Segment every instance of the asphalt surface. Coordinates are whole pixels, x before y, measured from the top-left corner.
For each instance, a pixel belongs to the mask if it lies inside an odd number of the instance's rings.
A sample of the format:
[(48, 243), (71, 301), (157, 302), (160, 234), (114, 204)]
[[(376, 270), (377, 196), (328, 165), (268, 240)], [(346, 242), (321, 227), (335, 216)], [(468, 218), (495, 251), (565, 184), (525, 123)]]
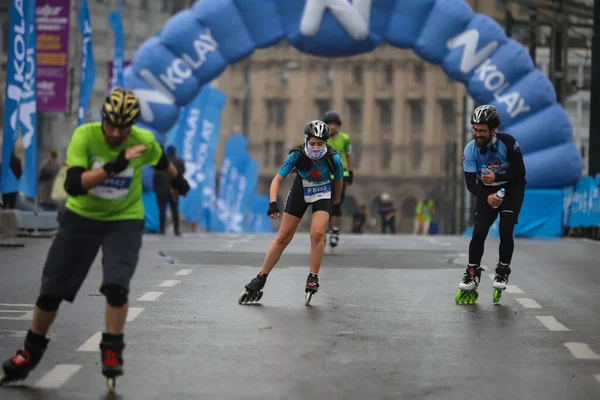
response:
[[(468, 237), (361, 236), (343, 235), (336, 254), (326, 255), (320, 275), (321, 288), (308, 308), (304, 304), (304, 287), (308, 270), (309, 236), (299, 233), (269, 277), (260, 305), (237, 305), (238, 295), (259, 270), (265, 252), (273, 236), (189, 234), (181, 238), (146, 236), (130, 297), (130, 322), (126, 325), (125, 375), (117, 380), (117, 399), (370, 399), (600, 399), (600, 304), (597, 293), (600, 283), (599, 243), (573, 240), (517, 240), (509, 288), (498, 305), (492, 303), (491, 277), (496, 260), (498, 240), (488, 239), (483, 264), (489, 266), (483, 275), (477, 305), (455, 305), (454, 297), (465, 267)], [(38, 368), (23, 383), (0, 388), (0, 399), (106, 399), (106, 382), (100, 371), (98, 344), (95, 334), (103, 330), (104, 298), (98, 294), (101, 278), (100, 256), (73, 305), (64, 302), (50, 333), (50, 346)], [(50, 239), (19, 239), (24, 248), (0, 248), (0, 359), (7, 359), (20, 347), (31, 320), (31, 306), (37, 298), (41, 273)]]

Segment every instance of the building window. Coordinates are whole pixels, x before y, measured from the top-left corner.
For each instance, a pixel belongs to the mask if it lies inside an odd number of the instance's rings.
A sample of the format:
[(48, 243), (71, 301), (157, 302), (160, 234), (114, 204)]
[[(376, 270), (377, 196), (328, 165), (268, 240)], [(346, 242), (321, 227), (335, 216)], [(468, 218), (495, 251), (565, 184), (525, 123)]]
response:
[(440, 111), (442, 118), (442, 125), (445, 132), (449, 134), (453, 134), (457, 131), (455, 130), (456, 124), (456, 116), (455, 105), (454, 101), (450, 100), (440, 100), (439, 103)]
[(282, 87), (286, 86), (288, 82), (288, 72), (287, 68), (286, 63), (283, 63), (279, 65), (278, 76), (278, 84), (281, 88)]
[(385, 170), (389, 170), (391, 166), (392, 157), (393, 153), (392, 141), (389, 139), (383, 139), (381, 142), (381, 150), (380, 165), (381, 169)]
[(424, 82), (424, 76), (425, 72), (424, 67), (424, 62), (422, 61), (416, 61), (413, 65), (414, 82), (421, 84)]
[(333, 81), (334, 77), (333, 70), (332, 72), (331, 67), (326, 67), (321, 71), (320, 75), (319, 84), (320, 86), (329, 87), (330, 87)]
[(386, 133), (391, 131), (393, 123), (393, 112), (392, 114), (393, 102), (390, 100), (378, 100), (379, 116), (379, 121), (380, 129)]
[(387, 85), (392, 85), (393, 83), (394, 72), (394, 68), (393, 64), (387, 64), (384, 69), (384, 84)]
[(358, 65), (352, 68), (352, 76), (353, 82), (357, 85), (362, 85), (363, 71), (362, 66)]
[(324, 114), (328, 111), (331, 110), (330, 102), (329, 100), (321, 99), (317, 99), (319, 100), (315, 100), (315, 105), (317, 112), (318, 119), (319, 118), (323, 118)]
[(411, 124), (410, 128), (411, 146), (411, 167), (416, 170), (420, 169), (423, 157), (424, 148), (423, 135), (424, 120), (423, 111), (423, 100), (412, 100), (408, 103), (410, 110), (410, 120)]
[(264, 153), (263, 162), (264, 166), (268, 167), (271, 163), (271, 140), (269, 139), (265, 139), (263, 149), (264, 147)]
[(420, 137), (423, 132), (424, 117), (423, 112), (423, 100), (410, 100), (408, 103), (410, 110), (410, 124), (411, 122), (410, 130), (413, 135), (418, 134)]
[(275, 166), (278, 166), (282, 164), (284, 159), (287, 155), (285, 151), (285, 142), (280, 140), (276, 140), (275, 143), (274, 160)]
[(353, 131), (362, 129), (362, 104), (361, 100), (348, 100), (346, 101), (348, 112), (348, 117), (344, 117), (349, 121), (351, 128)]
[(506, 11), (507, 7), (507, 3), (506, 0), (496, 0), (496, 10), (499, 11)]
[(352, 154), (351, 152), (352, 165), (353, 169), (357, 169), (360, 167), (362, 150), (362, 141), (359, 139), (355, 140), (352, 140)]
[(270, 99), (266, 100), (267, 114), (267, 125), (272, 128), (281, 129), (285, 127), (286, 115), (286, 107), (287, 105), (285, 100), (277, 99)]

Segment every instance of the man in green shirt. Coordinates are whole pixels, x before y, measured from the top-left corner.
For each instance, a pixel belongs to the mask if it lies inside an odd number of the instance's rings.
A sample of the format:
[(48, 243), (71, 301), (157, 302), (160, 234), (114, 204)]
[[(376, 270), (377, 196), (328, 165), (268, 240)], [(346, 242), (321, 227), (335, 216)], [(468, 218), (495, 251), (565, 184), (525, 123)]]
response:
[(341, 196), (341, 202), (335, 205), (332, 214), (332, 232), (330, 238), (330, 246), (333, 251), (338, 244), (342, 218), (342, 207), (345, 197), (346, 187), (351, 185), (353, 181), (353, 175), (351, 153), (351, 141), (349, 135), (341, 131), (342, 122), (339, 113), (335, 111), (329, 111), (324, 114), (323, 121), (328, 125), (330, 132), (330, 137), (327, 142), (327, 145), (338, 152), (341, 158), (344, 171), (344, 178)]
[(60, 228), (49, 250), (42, 274), (41, 290), (35, 306), (31, 328), (28, 332), (22, 349), (18, 350), (16, 355), (2, 364), (4, 374), (0, 382), (24, 380), (41, 360), (49, 341), (46, 336), (62, 300), (73, 302), (100, 248), (102, 252), (103, 279), (100, 291), (106, 298), (105, 329), (100, 346), (103, 373), (108, 379), (109, 388), (113, 387), (115, 378), (123, 374), (122, 366), (123, 334), (128, 308), (129, 284), (137, 266), (144, 228), (144, 209), (142, 199), (142, 167), (147, 164), (165, 172), (171, 180), (173, 188), (185, 196), (190, 189), (185, 179), (169, 161), (151, 132), (134, 126), (140, 115), (140, 104), (134, 92), (116, 87), (107, 96), (102, 108), (102, 121), (89, 123), (79, 126), (74, 133), (67, 151), (67, 172), (64, 186), (68, 196), (65, 211), (59, 215)]

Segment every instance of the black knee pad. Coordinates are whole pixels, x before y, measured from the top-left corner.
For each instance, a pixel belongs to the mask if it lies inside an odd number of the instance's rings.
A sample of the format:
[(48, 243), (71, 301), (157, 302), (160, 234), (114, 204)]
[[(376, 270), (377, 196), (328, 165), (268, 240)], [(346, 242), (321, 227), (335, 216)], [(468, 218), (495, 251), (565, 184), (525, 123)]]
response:
[(333, 216), (337, 216), (341, 217), (342, 215), (342, 211), (341, 202), (337, 204), (334, 204), (333, 208), (333, 212), (332, 214)]
[(103, 286), (100, 290), (102, 294), (104, 294), (107, 300), (107, 302), (110, 306), (119, 308), (124, 306), (128, 301), (128, 291), (121, 286), (112, 284), (108, 284)]
[(57, 311), (62, 300), (61, 298), (44, 295), (40, 295), (37, 300), (36, 305), (39, 309), (45, 312), (53, 312)]

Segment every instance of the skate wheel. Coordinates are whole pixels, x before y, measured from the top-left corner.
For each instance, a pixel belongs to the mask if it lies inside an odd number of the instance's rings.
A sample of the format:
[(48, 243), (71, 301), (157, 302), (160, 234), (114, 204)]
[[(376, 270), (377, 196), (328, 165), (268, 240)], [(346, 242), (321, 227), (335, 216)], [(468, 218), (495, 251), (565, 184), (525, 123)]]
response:
[(313, 293), (309, 291), (307, 291), (305, 295), (305, 305), (307, 306), (309, 305), (312, 298)]
[(107, 385), (108, 389), (110, 392), (114, 392), (115, 391), (116, 383), (116, 378), (114, 378), (110, 377), (112, 378), (107, 378)]
[(494, 291), (493, 297), (493, 301), (494, 303), (498, 303), (500, 301), (502, 293), (502, 290), (496, 289)]
[(478, 293), (477, 291), (473, 292), (466, 292), (461, 290), (456, 294), (455, 299), (456, 304), (473, 304), (477, 301), (478, 297)]
[(259, 291), (254, 293), (250, 293), (246, 291), (242, 292), (238, 298), (238, 302), (239, 304), (252, 302), (257, 302), (262, 298), (263, 292), (262, 290)]
[(238, 300), (238, 304), (241, 304), (246, 301), (246, 291), (244, 291), (239, 295)]

